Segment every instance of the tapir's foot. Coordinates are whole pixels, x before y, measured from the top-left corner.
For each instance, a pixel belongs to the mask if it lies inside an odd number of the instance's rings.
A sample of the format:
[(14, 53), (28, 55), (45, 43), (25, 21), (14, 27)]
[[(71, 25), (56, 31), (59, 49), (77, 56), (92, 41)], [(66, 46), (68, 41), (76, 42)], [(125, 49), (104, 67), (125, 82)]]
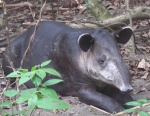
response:
[(130, 94), (129, 95), (128, 93), (124, 95), (124, 104), (125, 110), (126, 109), (134, 107), (132, 106), (125, 105), (125, 103), (132, 101), (134, 101)]
[(104, 101), (106, 102), (102, 104), (108, 107), (105, 109), (103, 109), (111, 113), (116, 113), (124, 110), (125, 109), (123, 105), (117, 102), (115, 101), (117, 100), (115, 100), (111, 98), (107, 101)]
[[(133, 99), (129, 93), (124, 93), (117, 89), (113, 87), (111, 87), (112, 88), (108, 88), (106, 91), (102, 92), (104, 93), (115, 100), (119, 103), (125, 108), (123, 109), (131, 108), (131, 106), (128, 106), (124, 104), (131, 101), (133, 101)], [(114, 92), (111, 92), (112, 91)]]
[(78, 93), (78, 96), (80, 100), (81, 101), (87, 104), (92, 105), (99, 108), (104, 109), (106, 111), (111, 112), (109, 113), (114, 113), (119, 112), (125, 109), (123, 105), (122, 104), (118, 102), (114, 99), (108, 96), (98, 92), (91, 88), (86, 88), (88, 89), (80, 89)]

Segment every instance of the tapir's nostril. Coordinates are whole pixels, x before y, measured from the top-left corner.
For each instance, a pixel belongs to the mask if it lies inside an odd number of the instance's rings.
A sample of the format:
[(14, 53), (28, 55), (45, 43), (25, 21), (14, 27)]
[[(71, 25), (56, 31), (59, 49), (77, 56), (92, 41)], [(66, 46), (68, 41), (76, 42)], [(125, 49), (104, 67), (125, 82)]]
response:
[(129, 89), (128, 88), (127, 92), (132, 92), (133, 90), (133, 88)]
[(124, 93), (129, 93), (133, 91), (133, 88), (132, 87), (126, 90), (120, 92)]

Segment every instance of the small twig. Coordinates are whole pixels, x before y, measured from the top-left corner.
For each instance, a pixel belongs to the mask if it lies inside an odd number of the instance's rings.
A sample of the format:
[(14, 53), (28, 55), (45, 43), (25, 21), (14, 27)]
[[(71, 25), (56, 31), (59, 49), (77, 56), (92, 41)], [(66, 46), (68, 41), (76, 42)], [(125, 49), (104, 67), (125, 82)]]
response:
[(14, 68), (11, 58), (11, 51), (10, 42), (9, 35), (8, 22), (7, 17), (6, 4), (4, 0), (3, 2), (3, 8), (4, 16), (5, 24), (6, 34), (6, 38), (8, 46), (8, 58), (10, 62), (10, 66), (14, 69)]
[(44, 8), (46, 4), (46, 0), (45, 1), (40, 11), (39, 19), (36, 24), (35, 27), (34, 31), (30, 38), (28, 46), (25, 52), (21, 61), (20, 69), (21, 68), (22, 68), (24, 61), (27, 56), (31, 46), (34, 40), (34, 39), (36, 32), (36, 31), (41, 20), (42, 13)]
[[(113, 116), (119, 116), (123, 114), (128, 114), (124, 112), (119, 112), (117, 113)], [(142, 107), (149, 106), (150, 104), (150, 103), (145, 103), (147, 104), (143, 104)], [(133, 109), (140, 109), (140, 106), (135, 106), (137, 107), (130, 108)]]
[[(135, 54), (136, 53), (135, 49), (136, 51), (135, 46), (135, 36), (134, 33), (131, 37), (131, 39), (129, 41), (126, 46), (129, 48), (131, 48), (129, 52), (131, 52)], [(131, 28), (133, 27), (132, 16), (131, 11), (129, 7), (129, 0), (126, 0), (126, 5), (129, 19), (129, 23)]]
[(126, 3), (127, 11), (129, 15), (130, 26), (132, 27), (132, 19), (131, 16), (132, 18), (129, 6), (129, 0), (126, 0)]
[(36, 110), (36, 106), (31, 112), (29, 115), (29, 116), (33, 116)]
[(146, 59), (150, 59), (150, 56), (148, 55), (139, 55), (133, 54), (129, 54), (128, 58), (131, 59), (135, 60)]
[(105, 111), (94, 106), (90, 105), (90, 107), (91, 107), (104, 113), (108, 115), (111, 115), (111, 113)]
[(150, 30), (150, 26), (146, 27), (142, 27), (141, 29), (138, 29), (134, 30), (135, 33), (138, 32)]
[[(7, 16), (6, 5), (5, 7), (6, 4), (4, 0), (3, 2), (3, 6), (4, 14), (5, 24), (6, 32), (6, 36), (8, 47), (8, 55), (4, 54), (7, 58), (10, 65), (13, 71), (15, 71), (15, 69), (12, 61), (11, 54), (11, 49), (9, 36), (9, 32), (8, 29), (9, 31), (8, 26), (8, 21)], [(14, 111), (12, 105), (11, 107), (11, 111), (13, 114)], [(18, 104), (19, 106), (19, 110), (22, 110), (22, 108), (20, 104)], [(8, 84), (7, 83), (6, 90), (8, 88)], [(10, 100), (11, 102), (11, 99)], [(22, 115), (21, 114), (21, 116), (22, 116)]]
[(31, 5), (28, 5), (29, 8), (31, 12), (33, 20), (35, 21), (35, 17), (31, 7)]
[(57, 11), (55, 12), (57, 12), (55, 20), (57, 20), (59, 15), (59, 6), (60, 0), (57, 0)]
[(51, 9), (53, 20), (55, 20), (55, 14), (53, 9), (54, 9), (53, 1), (51, 0), (50, 5), (51, 3)]
[[(54, 9), (53, 7), (53, 11), (57, 11), (58, 9), (58, 8), (59, 7), (60, 12), (61, 11), (66, 11), (72, 9), (70, 8), (64, 8), (58, 6), (56, 9), (55, 7)], [(46, 5), (45, 10), (47, 11), (51, 11), (52, 9), (52, 8)]]
[[(6, 84), (6, 86), (0, 94), (0, 98), (4, 97), (3, 96), (4, 91), (8, 89), (9, 83), (9, 81), (7, 81)], [(3, 102), (3, 99), (2, 100)]]

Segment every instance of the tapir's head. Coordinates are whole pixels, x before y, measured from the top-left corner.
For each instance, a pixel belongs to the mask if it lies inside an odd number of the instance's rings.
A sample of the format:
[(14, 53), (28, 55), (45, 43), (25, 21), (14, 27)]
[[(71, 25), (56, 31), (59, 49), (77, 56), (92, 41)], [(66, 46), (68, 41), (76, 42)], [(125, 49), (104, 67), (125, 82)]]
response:
[(110, 84), (117, 87), (119, 90), (124, 92), (132, 90), (131, 82), (130, 78), (130, 74), (128, 69), (120, 54), (117, 43), (119, 43), (123, 44), (127, 43), (130, 38), (132, 34), (132, 29), (128, 27), (127, 27), (111, 34), (109, 33), (104, 30), (98, 30), (93, 33), (94, 34), (85, 33), (79, 36), (78, 42), (80, 49), (81, 47), (82, 55), (83, 55), (82, 58), (83, 59), (82, 64), (85, 71), (89, 77), (93, 79), (98, 82), (98, 81), (102, 81), (106, 83)]

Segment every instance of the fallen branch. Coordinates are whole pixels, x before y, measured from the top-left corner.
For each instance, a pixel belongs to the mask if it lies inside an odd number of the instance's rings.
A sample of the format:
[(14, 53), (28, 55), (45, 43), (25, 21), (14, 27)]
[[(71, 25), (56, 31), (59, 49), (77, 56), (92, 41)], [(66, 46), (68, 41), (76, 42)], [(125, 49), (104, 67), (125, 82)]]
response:
[[(135, 8), (130, 10), (132, 20), (148, 19), (150, 19), (150, 7), (135, 7)], [(123, 23), (129, 22), (128, 13), (129, 12), (125, 12), (124, 14), (117, 16), (113, 18), (108, 19), (101, 22), (101, 24), (106, 26), (106, 25), (110, 26), (108, 25)]]
[[(22, 3), (10, 4), (6, 4), (6, 8), (15, 7), (30, 6), (30, 7), (34, 6), (29, 2), (20, 2)], [(2, 8), (1, 4), (0, 7), (1, 8)]]
[[(121, 25), (126, 25), (126, 23), (129, 23), (128, 12), (126, 12), (118, 16), (105, 20), (97, 22), (94, 23), (96, 24), (87, 23), (87, 21), (82, 21), (84, 20), (80, 21), (78, 21), (80, 20), (76, 21), (76, 24), (72, 24), (72, 21), (69, 25), (73, 27), (82, 28), (86, 28), (84, 27), (91, 28), (98, 28), (100, 24), (102, 27), (106, 27), (115, 28)], [(150, 19), (150, 7), (136, 7), (132, 9), (130, 9), (131, 15), (131, 17), (133, 21), (137, 20), (146, 19)]]

